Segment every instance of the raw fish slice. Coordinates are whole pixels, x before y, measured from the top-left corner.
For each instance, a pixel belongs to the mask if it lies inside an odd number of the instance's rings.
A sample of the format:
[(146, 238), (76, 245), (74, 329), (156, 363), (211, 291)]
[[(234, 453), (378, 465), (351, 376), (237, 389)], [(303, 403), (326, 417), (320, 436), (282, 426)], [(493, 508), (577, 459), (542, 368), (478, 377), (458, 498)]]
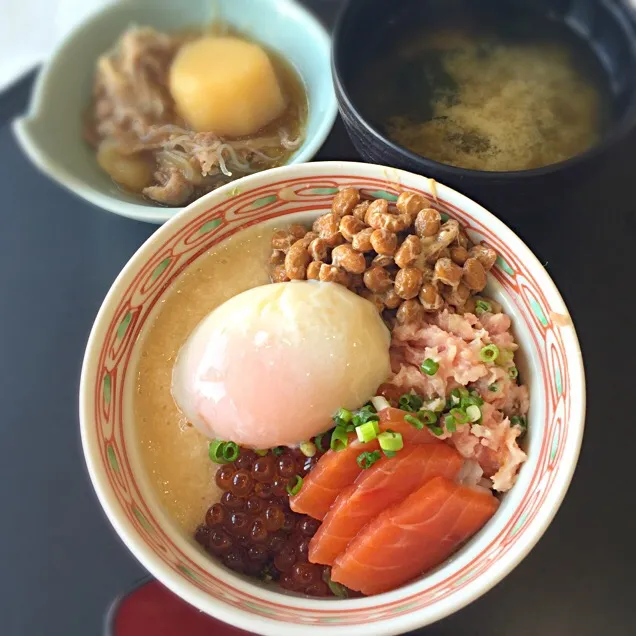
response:
[(309, 562), (331, 565), (363, 527), (378, 516), (381, 512), (394, 504), (398, 503), (433, 477), (442, 476), (452, 480), (456, 478), (463, 464), (464, 460), (454, 448), (443, 444), (424, 444), (405, 447), (394, 457), (381, 459), (369, 469), (363, 471), (353, 484), (341, 491), (310, 543), (309, 552)]
[(405, 415), (417, 415), (414, 413), (410, 413), (396, 408), (390, 407), (380, 411), (378, 414), (380, 419), (380, 428), (383, 430), (391, 429), (402, 434), (405, 440), (414, 443), (421, 443), (442, 442), (425, 427), (419, 430), (404, 420)]
[(461, 486), (443, 477), (435, 477), (398, 504), (383, 512), (363, 529), (336, 560), (331, 573), (332, 580), (368, 595), (390, 591), (408, 582), (443, 562), (464, 542), (479, 530), (493, 515), (500, 502), (489, 492)]
[(418, 444), (445, 444), (444, 440), (438, 437), (426, 426), (418, 430), (411, 424), (404, 420), (405, 416), (414, 416), (417, 414), (407, 412), (396, 408), (390, 407), (382, 410), (378, 414), (380, 419), (379, 426), (381, 431), (385, 431), (390, 430), (401, 434), (405, 443)]
[(327, 451), (304, 479), (304, 482), (298, 494), (291, 496), (289, 500), (291, 509), (295, 512), (308, 515), (321, 521), (340, 492), (354, 481), (361, 471), (356, 460), (360, 453), (369, 450), (373, 450), (378, 447), (377, 443), (368, 443), (364, 444), (357, 441), (352, 442), (350, 437), (350, 442), (346, 448), (336, 452), (332, 450)]
[[(379, 448), (377, 440), (366, 443), (359, 442), (354, 434), (350, 434), (348, 447), (340, 451), (327, 451), (307, 476), (300, 491), (297, 495), (290, 497), (290, 505), (293, 511), (322, 520), (335, 500), (342, 490), (353, 483), (356, 478), (362, 471), (356, 461), (359, 454), (366, 451), (373, 451)], [(390, 429), (402, 434), (404, 442), (416, 444), (440, 442), (426, 427), (420, 430), (405, 422), (403, 417), (406, 413), (397, 409), (384, 409), (380, 414), (380, 430)]]

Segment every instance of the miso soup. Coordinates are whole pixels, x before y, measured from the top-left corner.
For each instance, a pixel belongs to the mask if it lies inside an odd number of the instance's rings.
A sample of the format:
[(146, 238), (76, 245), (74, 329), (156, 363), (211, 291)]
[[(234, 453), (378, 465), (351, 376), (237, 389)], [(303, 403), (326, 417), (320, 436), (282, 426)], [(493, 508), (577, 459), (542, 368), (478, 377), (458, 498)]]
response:
[(588, 149), (598, 141), (611, 116), (605, 76), (596, 57), (586, 44), (561, 23), (553, 22), (530, 11), (502, 10), (502, 4), (455, 2), (457, 11), (443, 11), (453, 19), (421, 15), (413, 2), (391, 24), (352, 86), (366, 115), (387, 136), (400, 145), (424, 157), (457, 167), (490, 171), (525, 170), (563, 161)]

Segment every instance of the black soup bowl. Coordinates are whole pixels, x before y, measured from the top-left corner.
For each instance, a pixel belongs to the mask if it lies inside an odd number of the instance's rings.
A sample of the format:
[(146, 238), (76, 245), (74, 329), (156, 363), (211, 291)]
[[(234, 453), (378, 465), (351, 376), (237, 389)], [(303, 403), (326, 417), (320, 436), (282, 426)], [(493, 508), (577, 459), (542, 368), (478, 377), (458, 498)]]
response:
[[(349, 0), (341, 10), (333, 34), (332, 65), (340, 113), (353, 144), (365, 160), (419, 173), (456, 188), (488, 206), (515, 227), (522, 213), (544, 203), (547, 197), (558, 200), (560, 189), (564, 192), (574, 189), (607, 158), (609, 150), (636, 128), (636, 30), (625, 4), (614, 0), (435, 0)], [(401, 68), (379, 63), (378, 53), (391, 48), (390, 44), (412, 28), (432, 34), (455, 24), (483, 23), (484, 17), (506, 23), (520, 22), (522, 34), (534, 28), (538, 33), (558, 29), (574, 47), (573, 51), (592, 61), (603, 114), (597, 141), (583, 151), (567, 159), (532, 169), (501, 171), (462, 168), (439, 162), (411, 151), (391, 139), (377, 113), (371, 106), (376, 91), (392, 104), (418, 96), (418, 82), (422, 83), (422, 73), (411, 76)], [(386, 82), (387, 73), (400, 73), (403, 90), (390, 89), (393, 81)], [(424, 112), (431, 107), (424, 96), (421, 106)], [(573, 101), (581, 95), (571, 95)]]

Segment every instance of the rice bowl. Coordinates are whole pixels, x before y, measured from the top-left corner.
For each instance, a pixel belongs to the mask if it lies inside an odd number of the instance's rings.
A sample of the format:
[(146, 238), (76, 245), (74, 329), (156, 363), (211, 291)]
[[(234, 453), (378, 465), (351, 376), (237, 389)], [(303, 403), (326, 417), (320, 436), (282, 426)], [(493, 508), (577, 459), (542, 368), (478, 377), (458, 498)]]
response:
[[(333, 626), (340, 633), (357, 633), (360, 625), (374, 622), (374, 634), (400, 633), (429, 623), (465, 605), (492, 586), (520, 561), (543, 533), (562, 499), (574, 469), (582, 435), (585, 391), (580, 351), (571, 322), (561, 327), (552, 315), (567, 316), (567, 310), (543, 268), (516, 236), (479, 206), (451, 190), (422, 177), (377, 166), (334, 162), (278, 169), (241, 180), (242, 194), (228, 199), (222, 190), (208, 195), (162, 229), (145, 244), (117, 280), (103, 306), (90, 339), (82, 377), (81, 412), (83, 442), (93, 482), (111, 521), (143, 564), (168, 587), (200, 609), (229, 622), (262, 634), (293, 633), (300, 627), (322, 634)], [(136, 342), (144, 324), (183, 268), (240, 228), (285, 215), (285, 221), (310, 223), (327, 209), (336, 190), (351, 185), (375, 197), (394, 199), (404, 188), (418, 192), (434, 201), (437, 208), (462, 221), (473, 241), (484, 241), (500, 255), (488, 292), (514, 320), (515, 336), (525, 354), (518, 366), (530, 389), (527, 458), (515, 486), (507, 493), (491, 522), (445, 564), (422, 579), (372, 599), (348, 599), (335, 603), (290, 596), (267, 590), (207, 560), (184, 533), (170, 519), (157, 500), (134, 451), (131, 399), (135, 380), (130, 371), (139, 352)]]

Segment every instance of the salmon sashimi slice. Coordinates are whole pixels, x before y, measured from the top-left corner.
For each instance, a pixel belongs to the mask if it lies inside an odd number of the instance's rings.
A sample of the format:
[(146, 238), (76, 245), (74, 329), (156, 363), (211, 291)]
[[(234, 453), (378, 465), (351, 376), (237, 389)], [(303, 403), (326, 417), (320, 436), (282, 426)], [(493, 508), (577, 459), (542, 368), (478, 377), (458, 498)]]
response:
[(398, 503), (433, 477), (440, 476), (453, 480), (458, 476), (464, 462), (460, 454), (453, 448), (444, 444), (424, 444), (405, 446), (395, 457), (381, 459), (368, 469), (362, 472), (353, 484), (342, 490), (326, 515), (322, 524), (310, 542), (309, 562), (331, 565), (363, 527), (390, 506)]
[(361, 443), (357, 441), (351, 441), (351, 436), (349, 443), (343, 450), (337, 451), (329, 450), (320, 459), (305, 478), (300, 491), (289, 499), (291, 509), (295, 512), (308, 515), (316, 519), (322, 520), (341, 491), (348, 486), (353, 483), (362, 470), (357, 463), (357, 458), (360, 453), (378, 448), (378, 443)]
[[(319, 520), (323, 519), (342, 490), (353, 483), (362, 471), (356, 461), (359, 453), (380, 449), (377, 440), (365, 443), (359, 442), (355, 434), (350, 434), (348, 446), (344, 449), (339, 451), (328, 450), (305, 478), (300, 492), (290, 498), (291, 509), (295, 512), (308, 515)], [(405, 412), (395, 409), (385, 409), (379, 413), (380, 419), (379, 427), (383, 431), (390, 429), (401, 434), (405, 443), (419, 444), (441, 442), (425, 427), (419, 430), (404, 420)], [(385, 411), (395, 411), (390, 417)]]
[(444, 477), (434, 477), (400, 503), (384, 511), (364, 528), (350, 543), (345, 552), (336, 559), (331, 574), (332, 580), (368, 595), (390, 591), (408, 582), (443, 562), (464, 542), (479, 530), (492, 516), (500, 503), (489, 491), (461, 486)]
[(442, 443), (442, 440), (438, 438), (426, 427), (419, 430), (403, 419), (408, 415), (417, 415), (396, 408), (390, 407), (380, 411), (378, 414), (380, 421), (380, 429), (385, 431), (389, 429), (402, 434), (405, 441), (413, 443)]

